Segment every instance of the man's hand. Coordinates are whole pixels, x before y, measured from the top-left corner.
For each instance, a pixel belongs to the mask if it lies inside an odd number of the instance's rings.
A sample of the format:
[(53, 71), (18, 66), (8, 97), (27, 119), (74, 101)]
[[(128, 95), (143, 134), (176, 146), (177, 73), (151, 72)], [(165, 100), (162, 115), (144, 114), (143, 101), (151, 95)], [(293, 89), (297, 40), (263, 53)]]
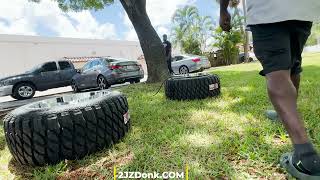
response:
[(227, 11), (229, 10), (223, 10), (221, 11), (220, 12), (220, 27), (224, 30), (222, 31), (230, 32), (231, 28), (231, 17), (229, 12)]

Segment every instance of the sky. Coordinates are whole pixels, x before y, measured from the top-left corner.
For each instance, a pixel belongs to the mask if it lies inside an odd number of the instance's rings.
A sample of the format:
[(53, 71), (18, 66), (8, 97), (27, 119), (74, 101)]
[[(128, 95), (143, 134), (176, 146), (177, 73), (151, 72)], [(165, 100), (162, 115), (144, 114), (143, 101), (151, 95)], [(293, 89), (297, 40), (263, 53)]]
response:
[[(79, 12), (64, 12), (60, 10), (56, 2), (52, 0), (43, 0), (39, 3), (28, 2), (28, 0), (0, 0), (0, 34), (29, 35), (51, 37), (66, 37), (73, 38), (96, 39), (128, 40), (133, 41), (138, 41), (134, 28), (118, 0), (115, 0), (115, 3), (110, 6), (106, 7), (102, 10), (96, 11), (91, 11), (87, 10)], [(214, 0), (147, 0), (147, 12), (154, 27), (160, 36), (165, 33), (170, 35), (171, 22), (171, 18), (175, 11), (177, 9), (186, 5), (193, 5), (197, 7), (201, 15), (209, 15), (217, 22), (219, 9), (218, 6)]]

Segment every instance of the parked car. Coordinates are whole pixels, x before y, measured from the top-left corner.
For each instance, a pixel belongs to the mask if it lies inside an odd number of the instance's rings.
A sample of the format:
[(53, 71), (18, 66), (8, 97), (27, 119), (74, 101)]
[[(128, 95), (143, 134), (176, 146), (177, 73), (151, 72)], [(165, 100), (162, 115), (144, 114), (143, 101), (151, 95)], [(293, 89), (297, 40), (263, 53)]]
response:
[(192, 72), (203, 71), (203, 70), (211, 67), (211, 65), (207, 57), (205, 57), (194, 55), (177, 55), (172, 58), (172, 68), (175, 74), (187, 74)]
[[(257, 59), (254, 53), (253, 52), (249, 52), (248, 56), (249, 54), (248, 59), (249, 57), (249, 62), (252, 62), (257, 60)], [(239, 56), (239, 62), (242, 63), (245, 61), (245, 54), (244, 53), (240, 53)]]
[(5, 96), (10, 95), (14, 98), (19, 100), (28, 99), (32, 98), (36, 91), (44, 91), (49, 89), (67, 86), (71, 84), (72, 77), (77, 73), (75, 68), (73, 64), (69, 61), (62, 60), (60, 61), (56, 61), (48, 62), (41, 64), (26, 72), (22, 74), (17, 75), (0, 79), (0, 96)]
[(78, 92), (85, 89), (108, 89), (111, 85), (115, 84), (126, 83), (124, 82), (136, 83), (140, 82), (140, 80), (144, 78), (144, 72), (140, 64), (136, 61), (129, 60), (125, 59), (106, 57), (107, 58), (99, 58), (88, 61), (83, 67), (72, 79), (72, 87), (74, 92)]

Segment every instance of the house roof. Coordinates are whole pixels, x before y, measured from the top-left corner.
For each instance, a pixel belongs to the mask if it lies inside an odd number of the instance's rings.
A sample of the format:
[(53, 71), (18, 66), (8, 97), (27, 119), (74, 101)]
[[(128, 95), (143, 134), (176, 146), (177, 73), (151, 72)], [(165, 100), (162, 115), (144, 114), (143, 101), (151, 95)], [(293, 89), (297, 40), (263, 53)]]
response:
[(103, 57), (94, 56), (91, 56), (87, 57), (63, 57), (64, 60), (68, 60), (74, 63), (75, 62), (86, 62), (90, 60), (95, 59), (101, 58)]

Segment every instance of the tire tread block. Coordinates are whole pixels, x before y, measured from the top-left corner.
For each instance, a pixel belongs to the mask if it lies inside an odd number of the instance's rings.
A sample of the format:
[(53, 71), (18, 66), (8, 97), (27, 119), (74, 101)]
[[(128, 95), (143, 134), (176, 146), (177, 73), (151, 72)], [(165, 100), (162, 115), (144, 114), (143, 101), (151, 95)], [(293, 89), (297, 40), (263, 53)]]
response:
[[(220, 80), (218, 76), (216, 75), (201, 75), (203, 76), (185, 77), (171, 78), (166, 81), (165, 86), (165, 94), (168, 99), (177, 100), (187, 100), (204, 99), (208, 97), (214, 97), (219, 95), (220, 93)], [(210, 91), (209, 86), (216, 83), (218, 84), (218, 88), (211, 90)]]
[(91, 104), (86, 107), (82, 108), (67, 109), (61, 112), (36, 113), (28, 111), (16, 116), (10, 114), (5, 117), (3, 126), (5, 131), (5, 136), (9, 149), (15, 160), (24, 165), (40, 166), (48, 164), (55, 164), (65, 159), (73, 160), (82, 158), (88, 154), (93, 153), (106, 147), (110, 147), (114, 143), (118, 142), (123, 138), (130, 128), (130, 120), (126, 125), (124, 122), (124, 114), (128, 112), (128, 103), (126, 97), (122, 95), (107, 97), (95, 103)]

